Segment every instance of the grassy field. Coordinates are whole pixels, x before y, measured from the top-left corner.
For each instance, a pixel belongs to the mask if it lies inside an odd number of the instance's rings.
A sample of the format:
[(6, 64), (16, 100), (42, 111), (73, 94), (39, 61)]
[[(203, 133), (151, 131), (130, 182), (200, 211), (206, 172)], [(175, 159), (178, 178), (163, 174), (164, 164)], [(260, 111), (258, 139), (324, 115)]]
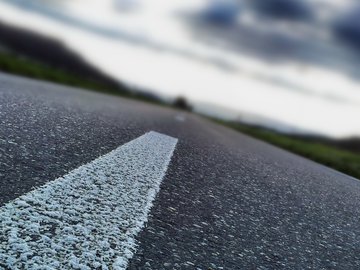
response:
[(31, 78), (49, 81), (70, 86), (79, 87), (88, 89), (109, 94), (141, 100), (158, 104), (162, 104), (159, 100), (133, 91), (119, 84), (117, 88), (91, 80), (79, 76), (41, 63), (28, 58), (18, 56), (18, 55), (6, 52), (0, 52), (0, 71), (8, 73), (15, 74)]
[(356, 178), (360, 179), (360, 154), (354, 153), (333, 147), (325, 144), (310, 142), (289, 136), (277, 133), (272, 131), (231, 122), (217, 121), (222, 124), (244, 133), (272, 144), (305, 157), (352, 176)]

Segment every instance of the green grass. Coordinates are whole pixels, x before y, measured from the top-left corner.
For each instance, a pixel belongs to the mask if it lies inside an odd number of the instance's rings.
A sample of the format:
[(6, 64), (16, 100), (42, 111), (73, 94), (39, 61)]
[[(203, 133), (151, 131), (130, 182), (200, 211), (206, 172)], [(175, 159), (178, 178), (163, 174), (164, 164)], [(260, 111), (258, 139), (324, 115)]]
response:
[(158, 100), (135, 92), (123, 86), (119, 85), (119, 87), (115, 88), (111, 86), (87, 79), (83, 78), (79, 76), (41, 63), (28, 58), (21, 57), (12, 53), (0, 52), (0, 70), (7, 73), (15, 74), (31, 78), (49, 81), (70, 86), (85, 88), (91, 90), (108, 94), (120, 96), (149, 102), (164, 105)]
[(285, 149), (320, 163), (357, 178), (360, 179), (360, 154), (354, 153), (323, 144), (319, 143), (310, 142), (289, 136), (277, 133), (269, 130), (253, 127), (231, 122), (226, 122), (217, 120), (217, 122), (249, 135)]

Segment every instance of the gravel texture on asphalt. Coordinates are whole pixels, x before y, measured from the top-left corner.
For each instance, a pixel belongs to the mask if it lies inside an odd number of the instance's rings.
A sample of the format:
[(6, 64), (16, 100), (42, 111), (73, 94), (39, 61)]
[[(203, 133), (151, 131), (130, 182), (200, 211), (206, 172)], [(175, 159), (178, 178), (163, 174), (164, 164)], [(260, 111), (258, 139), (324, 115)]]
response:
[(0, 75), (0, 119), (2, 127), (0, 131), (0, 205), (5, 203), (98, 157), (151, 130), (157, 131), (179, 139), (173, 158), (149, 217), (146, 227), (137, 237), (138, 249), (130, 264), (128, 269), (347, 269), (360, 269), (360, 182), (343, 174), (218, 125), (197, 116), (147, 104), (5, 75)]

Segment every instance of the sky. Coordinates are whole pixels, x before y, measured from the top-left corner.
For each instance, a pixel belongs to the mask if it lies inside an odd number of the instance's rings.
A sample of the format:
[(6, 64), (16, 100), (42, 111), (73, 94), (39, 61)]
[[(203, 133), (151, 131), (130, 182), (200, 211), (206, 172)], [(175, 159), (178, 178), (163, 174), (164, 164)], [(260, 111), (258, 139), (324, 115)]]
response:
[(0, 0), (0, 20), (58, 39), (93, 65), (115, 78), (132, 86), (155, 93), (167, 100), (184, 95), (194, 107), (195, 111), (231, 120), (239, 120), (254, 124), (260, 124), (286, 132), (309, 133), (337, 138), (360, 136), (360, 53), (360, 9), (355, 1), (345, 0), (171, 0)]

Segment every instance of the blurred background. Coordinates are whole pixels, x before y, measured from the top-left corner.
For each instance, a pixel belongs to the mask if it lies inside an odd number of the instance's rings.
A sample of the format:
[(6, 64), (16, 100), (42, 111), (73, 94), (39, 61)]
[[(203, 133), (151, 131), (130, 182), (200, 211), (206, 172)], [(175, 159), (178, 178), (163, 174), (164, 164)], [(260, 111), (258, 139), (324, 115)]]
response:
[(176, 105), (233, 124), (242, 123), (242, 129), (251, 133), (254, 128), (338, 147), (353, 152), (360, 152), (360, 32), (360, 4), (354, 0), (150, 0), (0, 0), (0, 51), (2, 55), (0, 68), (4, 71), (112, 92), (160, 103)]

